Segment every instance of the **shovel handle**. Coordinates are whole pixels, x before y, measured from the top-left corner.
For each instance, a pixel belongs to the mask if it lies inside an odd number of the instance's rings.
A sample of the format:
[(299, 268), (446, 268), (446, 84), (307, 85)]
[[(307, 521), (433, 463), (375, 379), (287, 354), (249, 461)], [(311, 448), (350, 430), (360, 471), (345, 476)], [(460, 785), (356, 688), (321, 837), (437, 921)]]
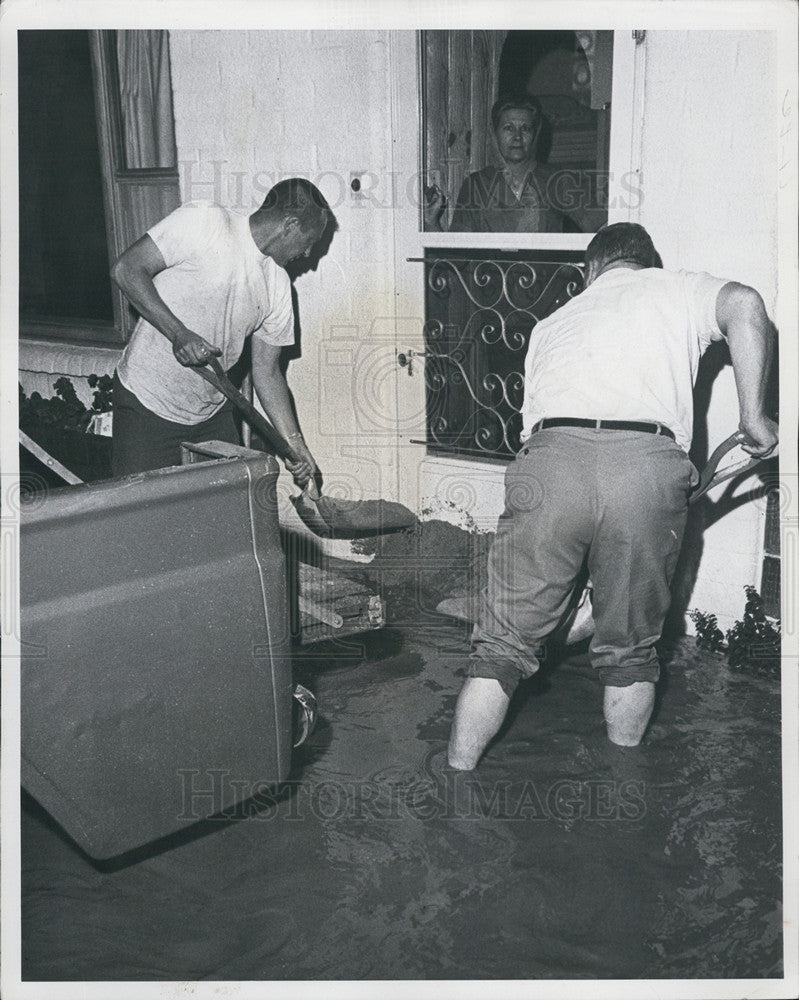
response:
[(210, 367), (196, 366), (197, 373), (233, 403), (242, 415), (259, 435), (271, 446), (280, 458), (296, 462), (300, 460), (292, 447), (241, 392), (233, 384), (227, 376), (217, 358), (211, 357), (206, 364)]
[(744, 436), (738, 431), (729, 436), (714, 450), (701, 472), (699, 481), (689, 498), (689, 504), (693, 504), (707, 493), (711, 489), (722, 482), (749, 471), (757, 466), (764, 459), (750, 455), (747, 460), (735, 463), (720, 473), (715, 472), (722, 458), (742, 442)]

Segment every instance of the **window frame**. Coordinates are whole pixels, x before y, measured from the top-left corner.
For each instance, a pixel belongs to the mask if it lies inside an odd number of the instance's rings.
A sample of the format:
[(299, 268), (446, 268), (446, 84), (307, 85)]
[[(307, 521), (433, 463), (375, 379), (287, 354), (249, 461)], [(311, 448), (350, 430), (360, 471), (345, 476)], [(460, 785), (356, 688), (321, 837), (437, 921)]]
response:
[[(116, 258), (140, 235), (134, 214), (125, 203), (126, 193), (132, 199), (137, 194), (144, 209), (139, 218), (150, 217), (150, 224), (169, 212), (158, 210), (162, 205), (177, 207), (180, 201), (178, 164), (174, 168), (132, 169), (125, 166), (121, 105), (117, 86), (118, 74), (114, 30), (88, 30), (97, 126), (109, 271)], [(19, 338), (52, 341), (72, 345), (100, 345), (120, 347), (127, 343), (136, 322), (136, 313), (110, 278), (114, 321), (110, 322), (49, 318), (36, 320), (19, 316)]]
[[(640, 204), (629, 198), (629, 191), (623, 185), (635, 179), (635, 191), (640, 191), (640, 127), (635, 127), (642, 119), (643, 92), (641, 87), (644, 31), (616, 30), (614, 34), (611, 114), (609, 148), (608, 223), (637, 220)], [(421, 197), (417, 222), (421, 248), (429, 248), (505, 250), (585, 250), (593, 233), (473, 233), (424, 231)], [(426, 171), (424, 140), (426, 124), (426, 110), (424, 106), (425, 82), (425, 67), (422, 32), (417, 32), (417, 49), (419, 111), (418, 178), (423, 179)]]

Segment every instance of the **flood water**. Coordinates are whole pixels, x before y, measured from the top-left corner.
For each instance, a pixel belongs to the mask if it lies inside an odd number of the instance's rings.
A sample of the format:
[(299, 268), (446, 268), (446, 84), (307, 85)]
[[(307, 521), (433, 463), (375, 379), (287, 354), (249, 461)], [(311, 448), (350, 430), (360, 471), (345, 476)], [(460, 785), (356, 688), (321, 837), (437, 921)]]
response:
[(697, 654), (690, 639), (678, 646), (659, 689), (659, 703), (644, 746), (629, 751), (613, 747), (605, 739), (601, 710), (602, 692), (584, 654), (570, 656), (520, 687), (503, 730), (473, 775), (454, 775), (443, 767), (447, 735), (468, 647), (466, 626), (439, 618), (424, 625), (369, 633), (349, 656), (332, 646), (307, 647), (297, 675), (317, 694), (322, 718), (310, 742), (297, 756), (294, 776), (279, 800), (259, 803), (259, 812), (239, 821), (206, 823), (199, 834), (118, 870), (99, 868), (80, 855), (33, 803), (23, 809), (23, 979), (88, 980), (436, 979), (757, 978), (782, 976), (780, 753), (779, 681), (732, 671), (718, 655)]

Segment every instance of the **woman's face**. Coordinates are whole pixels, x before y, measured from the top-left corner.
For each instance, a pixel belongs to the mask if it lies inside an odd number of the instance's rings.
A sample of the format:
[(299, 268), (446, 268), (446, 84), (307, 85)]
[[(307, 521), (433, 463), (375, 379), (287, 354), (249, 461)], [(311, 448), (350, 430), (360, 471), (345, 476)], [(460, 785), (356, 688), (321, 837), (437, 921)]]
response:
[(508, 163), (516, 163), (523, 162), (531, 158), (537, 131), (537, 125), (532, 110), (523, 108), (517, 109), (510, 108), (502, 112), (495, 133), (498, 148), (501, 156)]

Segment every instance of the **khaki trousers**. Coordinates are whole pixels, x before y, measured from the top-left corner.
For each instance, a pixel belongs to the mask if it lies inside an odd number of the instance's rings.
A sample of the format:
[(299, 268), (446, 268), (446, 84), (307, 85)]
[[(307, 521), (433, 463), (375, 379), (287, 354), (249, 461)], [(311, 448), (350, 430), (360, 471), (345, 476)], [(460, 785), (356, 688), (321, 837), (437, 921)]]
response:
[(680, 548), (686, 519), (688, 494), (699, 476), (686, 454), (668, 437), (638, 432), (554, 427), (534, 433), (505, 472), (505, 507), (489, 557), (487, 581), (472, 639), (472, 655), (467, 672), (470, 676), (495, 677), (509, 695), (521, 678), (531, 676), (540, 666), (536, 652), (545, 638), (557, 628), (569, 608), (575, 581), (586, 564), (593, 584), (593, 611), (596, 630), (590, 646), (591, 661), (605, 685), (626, 686), (637, 681), (656, 681), (660, 671), (655, 649), (670, 602), (670, 585)]

